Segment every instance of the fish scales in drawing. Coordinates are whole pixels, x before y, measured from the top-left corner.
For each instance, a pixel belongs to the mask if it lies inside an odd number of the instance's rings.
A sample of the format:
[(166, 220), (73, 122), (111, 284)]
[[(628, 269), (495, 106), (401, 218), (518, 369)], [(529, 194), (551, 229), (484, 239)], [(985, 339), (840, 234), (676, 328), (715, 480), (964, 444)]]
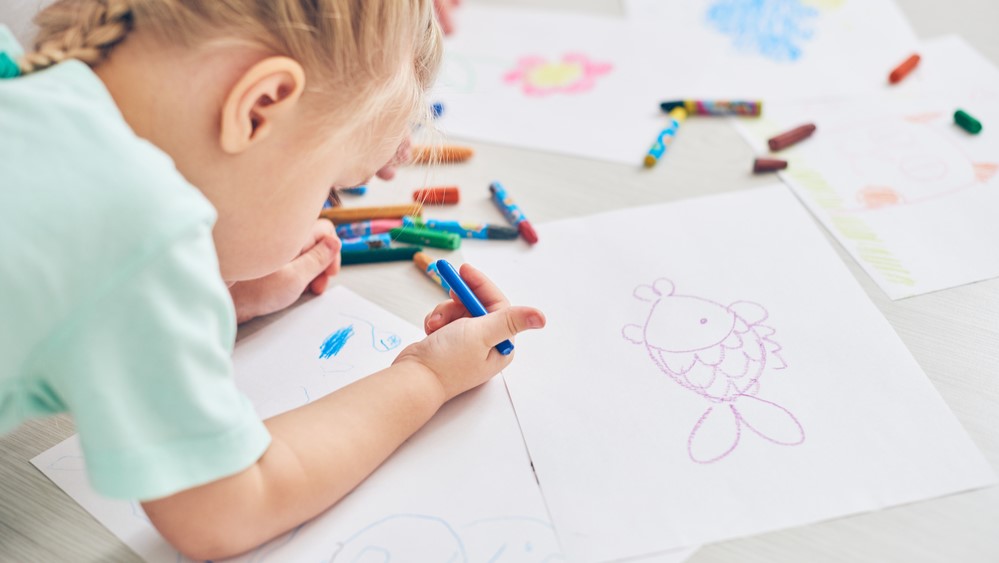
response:
[(700, 463), (716, 462), (733, 452), (747, 431), (774, 444), (797, 445), (804, 441), (804, 430), (795, 416), (782, 406), (759, 397), (761, 379), (768, 371), (785, 369), (787, 365), (781, 355), (781, 347), (774, 338), (776, 330), (766, 324), (768, 312), (762, 305), (748, 301), (737, 301), (727, 305), (696, 296), (676, 294), (673, 281), (659, 278), (653, 285), (641, 285), (634, 290), (635, 298), (652, 304), (645, 324), (628, 324), (622, 330), (623, 336), (632, 343), (644, 345), (654, 364), (677, 384), (708, 401), (710, 405), (694, 425), (688, 440), (688, 454), (693, 461)]

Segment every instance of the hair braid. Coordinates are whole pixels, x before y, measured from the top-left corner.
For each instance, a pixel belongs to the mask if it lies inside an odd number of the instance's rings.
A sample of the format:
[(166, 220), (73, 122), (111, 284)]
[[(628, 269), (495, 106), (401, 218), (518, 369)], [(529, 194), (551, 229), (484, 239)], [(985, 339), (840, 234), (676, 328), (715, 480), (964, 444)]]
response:
[(35, 45), (35, 51), (24, 55), (18, 62), (21, 72), (25, 74), (43, 69), (68, 59), (77, 59), (91, 66), (97, 65), (107, 57), (112, 47), (122, 41), (133, 27), (132, 9), (129, 0), (61, 0), (39, 14), (35, 21), (40, 29)]

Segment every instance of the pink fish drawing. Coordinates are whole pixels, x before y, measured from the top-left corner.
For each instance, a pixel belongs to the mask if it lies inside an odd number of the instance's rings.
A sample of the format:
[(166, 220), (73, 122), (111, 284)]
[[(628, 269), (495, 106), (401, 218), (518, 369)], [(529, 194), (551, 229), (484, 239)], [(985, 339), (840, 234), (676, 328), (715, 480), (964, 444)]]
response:
[(774, 338), (776, 330), (765, 323), (769, 315), (763, 305), (748, 301), (737, 301), (727, 305), (696, 296), (676, 294), (673, 282), (662, 277), (650, 285), (639, 285), (634, 291), (635, 298), (652, 304), (644, 324), (630, 324), (623, 327), (622, 334), (630, 342), (644, 346), (655, 365), (680, 386), (709, 401), (710, 405), (693, 426), (688, 439), (687, 449), (691, 461), (704, 464), (717, 462), (732, 453), (744, 437), (754, 436), (777, 445), (794, 446), (805, 442), (804, 429), (794, 414), (779, 404), (759, 397), (761, 379), (766, 372), (786, 369), (787, 365), (781, 355), (781, 347)]

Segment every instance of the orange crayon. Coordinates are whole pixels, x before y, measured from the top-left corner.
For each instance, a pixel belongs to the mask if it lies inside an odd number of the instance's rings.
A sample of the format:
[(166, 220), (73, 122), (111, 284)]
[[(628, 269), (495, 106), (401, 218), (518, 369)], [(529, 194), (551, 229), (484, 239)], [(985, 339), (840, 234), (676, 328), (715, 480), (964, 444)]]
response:
[(921, 60), (919, 54), (913, 54), (892, 71), (889, 76), (889, 84), (895, 84), (901, 81), (912, 72)]
[(352, 223), (363, 221), (386, 219), (400, 219), (405, 216), (422, 216), (422, 207), (419, 203), (389, 206), (371, 207), (341, 207), (327, 208), (322, 210), (320, 217), (331, 221), (335, 224)]
[(445, 164), (463, 162), (469, 160), (474, 154), (474, 150), (469, 147), (446, 145), (441, 146), (414, 146), (412, 154), (412, 162), (416, 164), (425, 164), (440, 163)]
[(429, 187), (414, 191), (413, 196), (413, 200), (427, 205), (453, 205), (458, 203), (460, 198), (460, 193), (457, 186), (440, 186), (438, 187)]

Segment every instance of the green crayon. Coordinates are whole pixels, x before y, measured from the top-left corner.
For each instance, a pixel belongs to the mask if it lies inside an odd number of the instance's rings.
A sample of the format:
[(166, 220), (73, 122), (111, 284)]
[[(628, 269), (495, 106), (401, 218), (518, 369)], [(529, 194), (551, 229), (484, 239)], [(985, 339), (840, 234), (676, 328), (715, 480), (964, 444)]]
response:
[(403, 227), (390, 230), (393, 240), (404, 243), (419, 244), (426, 246), (451, 250), (459, 248), (461, 243), (461, 237), (456, 234), (424, 228)]
[(424, 249), (414, 246), (410, 247), (397, 247), (381, 248), (368, 250), (344, 252), (341, 253), (341, 264), (346, 265), (375, 263), (382, 262), (411, 260), (416, 253)]

